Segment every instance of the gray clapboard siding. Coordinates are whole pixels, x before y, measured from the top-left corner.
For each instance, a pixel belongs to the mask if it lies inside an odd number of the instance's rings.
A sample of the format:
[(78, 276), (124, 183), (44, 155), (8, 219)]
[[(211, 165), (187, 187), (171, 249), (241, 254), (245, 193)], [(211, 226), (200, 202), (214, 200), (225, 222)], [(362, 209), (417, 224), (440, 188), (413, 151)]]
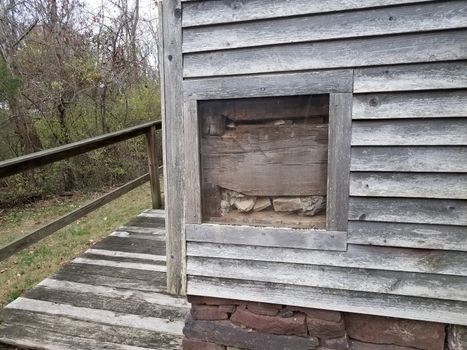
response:
[(183, 52), (197, 52), (281, 44), (285, 44), (335, 39), (429, 31), (467, 27), (467, 1), (448, 1), (446, 2), (409, 5), (368, 10), (307, 16), (238, 23), (219, 26), (195, 27), (183, 30)]
[(463, 61), (459, 62), (439, 63), (405, 65), (363, 68), (355, 69), (354, 93), (369, 93), (391, 91), (404, 91), (423, 90), (446, 89), (458, 89), (467, 87), (467, 62)]
[(209, 242), (227, 244), (252, 245), (276, 247), (283, 247), (309, 249), (332, 250), (346, 250), (347, 246), (346, 241), (346, 233), (337, 231), (325, 231), (302, 229), (296, 229), (273, 227), (262, 227), (240, 226), (209, 224), (202, 224), (200, 225), (186, 225), (186, 237), (187, 241)]
[(352, 122), (352, 146), (391, 146), (414, 145), (455, 145), (467, 145), (467, 118), (442, 118), (438, 119), (408, 119), (386, 120), (360, 120)]
[(261, 47), (188, 54), (184, 54), (184, 77), (191, 77), (215, 76), (302, 70), (354, 67), (373, 65), (386, 65), (406, 63), (429, 62), (452, 60), (461, 60), (467, 58), (467, 43), (465, 39), (467, 31), (460, 30), (431, 33), (410, 34), (357, 39), (339, 40)]
[(398, 147), (352, 147), (351, 152), (351, 171), (396, 172), (467, 172), (467, 147), (458, 146), (420, 147), (413, 147), (402, 146)]
[(382, 119), (405, 118), (430, 118), (453, 117), (467, 117), (467, 90), (456, 91), (396, 93), (370, 94), (358, 95), (354, 95), (353, 113), (353, 119)]
[(439, 224), (444, 225), (467, 226), (467, 201), (461, 200), (423, 199), (403, 198), (380, 198), (358, 197), (351, 197), (349, 201), (349, 220), (385, 222), (417, 223), (426, 224)]
[(425, 173), (421, 174), (411, 173), (364, 173), (352, 172), (350, 176), (350, 196), (357, 196), (380, 197), (409, 197), (451, 199), (467, 199), (467, 174), (435, 174)]
[(287, 1), (277, 0), (251, 0), (239, 2), (234, 0), (218, 1), (199, 1), (187, 2), (183, 0), (184, 4), (183, 9), (183, 27), (206, 25), (210, 24), (236, 22), (278, 17), (283, 17), (317, 13), (330, 12), (391, 5), (426, 2), (430, 0), (367, 0), (363, 1), (347, 0), (340, 1), (330, 0), (291, 0)]
[(341, 268), (301, 264), (294, 264), (271, 262), (262, 262), (246, 260), (239, 260), (190, 257), (187, 262), (187, 273), (192, 276), (198, 276), (235, 279), (239, 280), (269, 282), (294, 285), (336, 289), (411, 296), (463, 301), (467, 301), (467, 277), (386, 271), (349, 268)]
[(187, 98), (206, 99), (217, 99), (278, 96), (303, 95), (338, 92), (351, 92), (353, 84), (353, 70), (349, 69), (338, 69), (334, 70), (328, 70), (298, 73), (271, 74), (229, 77), (221, 77), (198, 79), (188, 79), (184, 80), (184, 93)]
[(467, 228), (463, 226), (451, 226), (420, 224), (412, 224), (377, 222), (350, 221), (349, 223), (348, 236), (348, 243), (356, 244), (384, 246), (405, 247), (423, 249), (433, 249), (454, 250), (467, 252)]
[[(372, 269), (395, 271), (399, 271), (467, 276), (467, 253), (458, 251), (424, 250), (418, 250), (388, 247), (377, 247), (349, 244), (346, 251), (327, 251), (255, 246), (257, 245), (239, 245), (212, 243), (188, 242), (187, 255), (192, 256), (259, 261), (266, 261), (286, 263), (291, 263)], [(354, 222), (349, 222), (351, 228)]]
[(390, 295), (384, 294), (337, 290), (259, 282), (199, 277), (189, 277), (188, 294), (221, 298), (244, 300), (315, 308), (402, 318), (467, 325), (467, 302), (446, 301), (434, 299)]

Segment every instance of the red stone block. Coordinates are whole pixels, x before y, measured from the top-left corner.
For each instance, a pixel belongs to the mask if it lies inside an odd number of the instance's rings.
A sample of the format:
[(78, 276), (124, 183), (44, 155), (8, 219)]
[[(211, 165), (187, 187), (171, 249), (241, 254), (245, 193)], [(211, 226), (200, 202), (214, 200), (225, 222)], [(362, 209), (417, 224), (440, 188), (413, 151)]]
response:
[(322, 319), (315, 319), (307, 316), (307, 323), (308, 331), (310, 335), (325, 339), (341, 337), (345, 335), (345, 327), (343, 319), (338, 322), (331, 321), (327, 321)]
[(337, 311), (326, 310), (300, 307), (288, 306), (285, 308), (292, 311), (302, 312), (304, 313), (311, 318), (324, 320), (333, 322), (337, 322), (341, 321), (342, 317), (342, 313)]
[(226, 350), (225, 346), (219, 345), (217, 344), (200, 341), (188, 339), (184, 339), (183, 342), (183, 350)]
[(242, 302), (238, 300), (233, 300), (227, 299), (217, 298), (198, 296), (188, 295), (187, 298), (188, 302), (192, 304), (209, 305), (240, 305)]
[(243, 307), (239, 307), (231, 317), (231, 321), (235, 324), (260, 331), (273, 334), (288, 335), (307, 336), (307, 331), (305, 321), (306, 319), (304, 314), (296, 314), (291, 317), (286, 317), (259, 315), (253, 313), (247, 310)]
[(219, 306), (202, 305), (192, 304), (191, 314), (194, 319), (203, 320), (224, 320), (228, 319), (229, 315), (226, 311), (221, 310)]
[(345, 335), (337, 338), (327, 339), (322, 339), (321, 344), (323, 347), (334, 350), (345, 350), (350, 349), (350, 346), (348, 338), (346, 334)]
[(246, 306), (249, 311), (258, 315), (275, 316), (277, 315), (282, 308), (282, 306), (280, 305), (275, 304), (271, 304), (256, 302), (250, 302), (246, 304)]
[(445, 339), (445, 324), (393, 318), (366, 315), (349, 314), (345, 316), (345, 322), (348, 334), (351, 338), (362, 342), (379, 344), (394, 345), (405, 347), (411, 347), (423, 350), (443, 350)]

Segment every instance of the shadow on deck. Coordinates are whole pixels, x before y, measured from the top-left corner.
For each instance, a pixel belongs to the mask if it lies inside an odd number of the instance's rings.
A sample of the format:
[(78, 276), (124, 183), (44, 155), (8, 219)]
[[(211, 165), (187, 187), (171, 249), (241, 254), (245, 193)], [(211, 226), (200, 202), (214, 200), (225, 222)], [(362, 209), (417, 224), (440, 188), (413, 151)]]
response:
[(51, 277), (46, 279), (26, 294), (6, 306), (0, 313), (0, 343), (31, 349), (49, 349), (53, 350), (76, 349), (100, 349), (129, 350), (146, 349), (169, 350), (180, 349), (184, 319), (189, 309), (185, 299), (171, 297), (166, 292), (165, 241), (164, 212), (159, 210), (147, 210), (94, 246), (79, 257), (73, 260)]

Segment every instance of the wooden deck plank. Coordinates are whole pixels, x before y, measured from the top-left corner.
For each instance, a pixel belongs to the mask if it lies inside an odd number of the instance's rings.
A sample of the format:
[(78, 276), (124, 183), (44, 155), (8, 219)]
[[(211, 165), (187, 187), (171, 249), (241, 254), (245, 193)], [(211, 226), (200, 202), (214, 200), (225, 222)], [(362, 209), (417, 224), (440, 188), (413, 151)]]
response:
[(96, 244), (93, 248), (127, 252), (134, 253), (154, 254), (161, 255), (165, 255), (165, 246), (162, 242), (152, 241), (142, 239), (138, 239), (133, 237), (121, 237), (109, 236), (102, 241)]
[(165, 247), (164, 212), (159, 210), (148, 210), (132, 220), (125, 226), (119, 228), (109, 236), (63, 267), (51, 278), (47, 278), (24, 296), (17, 299), (0, 312), (0, 343), (26, 348), (53, 350), (92, 350), (96, 349), (139, 350), (147, 349), (168, 350), (180, 349), (184, 319), (189, 310), (189, 305), (184, 298), (173, 297), (166, 293), (166, 258)]
[(119, 295), (109, 296), (102, 295), (101, 293), (83, 293), (79, 290), (67, 290), (51, 288), (44, 286), (38, 286), (25, 295), (26, 298), (31, 299), (73, 306), (75, 307), (110, 311), (118, 313), (137, 315), (141, 317), (153, 317), (162, 319), (183, 321), (188, 310), (180, 307), (163, 306), (155, 303), (146, 301), (130, 296), (123, 298)]
[(137, 349), (148, 349), (172, 350), (179, 349), (180, 337), (167, 334), (155, 334), (154, 332), (140, 329), (97, 323), (91, 323), (62, 316), (50, 315), (21, 310), (5, 310), (2, 314), (5, 330), (0, 337), (0, 341), (4, 341), (10, 338), (10, 343), (13, 338), (22, 339), (20, 344), (16, 339), (17, 345), (23, 345), (25, 341), (50, 349), (88, 349), (92, 350), (105, 348), (118, 350)]

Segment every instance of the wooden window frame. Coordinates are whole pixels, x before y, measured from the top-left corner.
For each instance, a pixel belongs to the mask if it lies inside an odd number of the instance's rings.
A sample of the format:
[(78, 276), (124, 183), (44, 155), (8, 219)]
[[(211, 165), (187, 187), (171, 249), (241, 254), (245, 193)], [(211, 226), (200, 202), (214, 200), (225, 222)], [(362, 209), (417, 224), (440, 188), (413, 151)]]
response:
[[(313, 80), (304, 82), (305, 86), (295, 87), (290, 85), (282, 90), (270, 93), (268, 89), (260, 88), (243, 91), (237, 88), (231, 99), (242, 98), (273, 96), (279, 97), (286, 96), (321, 94), (329, 94), (329, 130), (328, 153), (327, 198), (326, 229), (295, 229), (289, 228), (208, 224), (202, 222), (202, 209), (200, 145), (198, 102), (215, 99), (226, 99), (225, 94), (216, 94), (216, 89), (206, 89), (204, 93), (198, 90), (194, 93), (190, 93), (190, 88), (186, 91), (183, 106), (185, 149), (185, 224), (186, 240), (191, 241), (236, 244), (292, 247), (306, 249), (333, 250), (346, 251), (347, 245), (350, 163), (352, 105), (352, 98), (353, 94), (346, 89), (342, 91), (336, 91), (335, 86), (327, 90), (322, 88), (313, 89)], [(243, 239), (247, 236), (236, 236), (232, 231), (236, 228), (247, 229), (250, 239)], [(287, 81), (286, 73), (281, 80)], [(261, 80), (257, 80), (257, 84), (261, 84)], [(230, 87), (224, 87), (227, 92)]]

